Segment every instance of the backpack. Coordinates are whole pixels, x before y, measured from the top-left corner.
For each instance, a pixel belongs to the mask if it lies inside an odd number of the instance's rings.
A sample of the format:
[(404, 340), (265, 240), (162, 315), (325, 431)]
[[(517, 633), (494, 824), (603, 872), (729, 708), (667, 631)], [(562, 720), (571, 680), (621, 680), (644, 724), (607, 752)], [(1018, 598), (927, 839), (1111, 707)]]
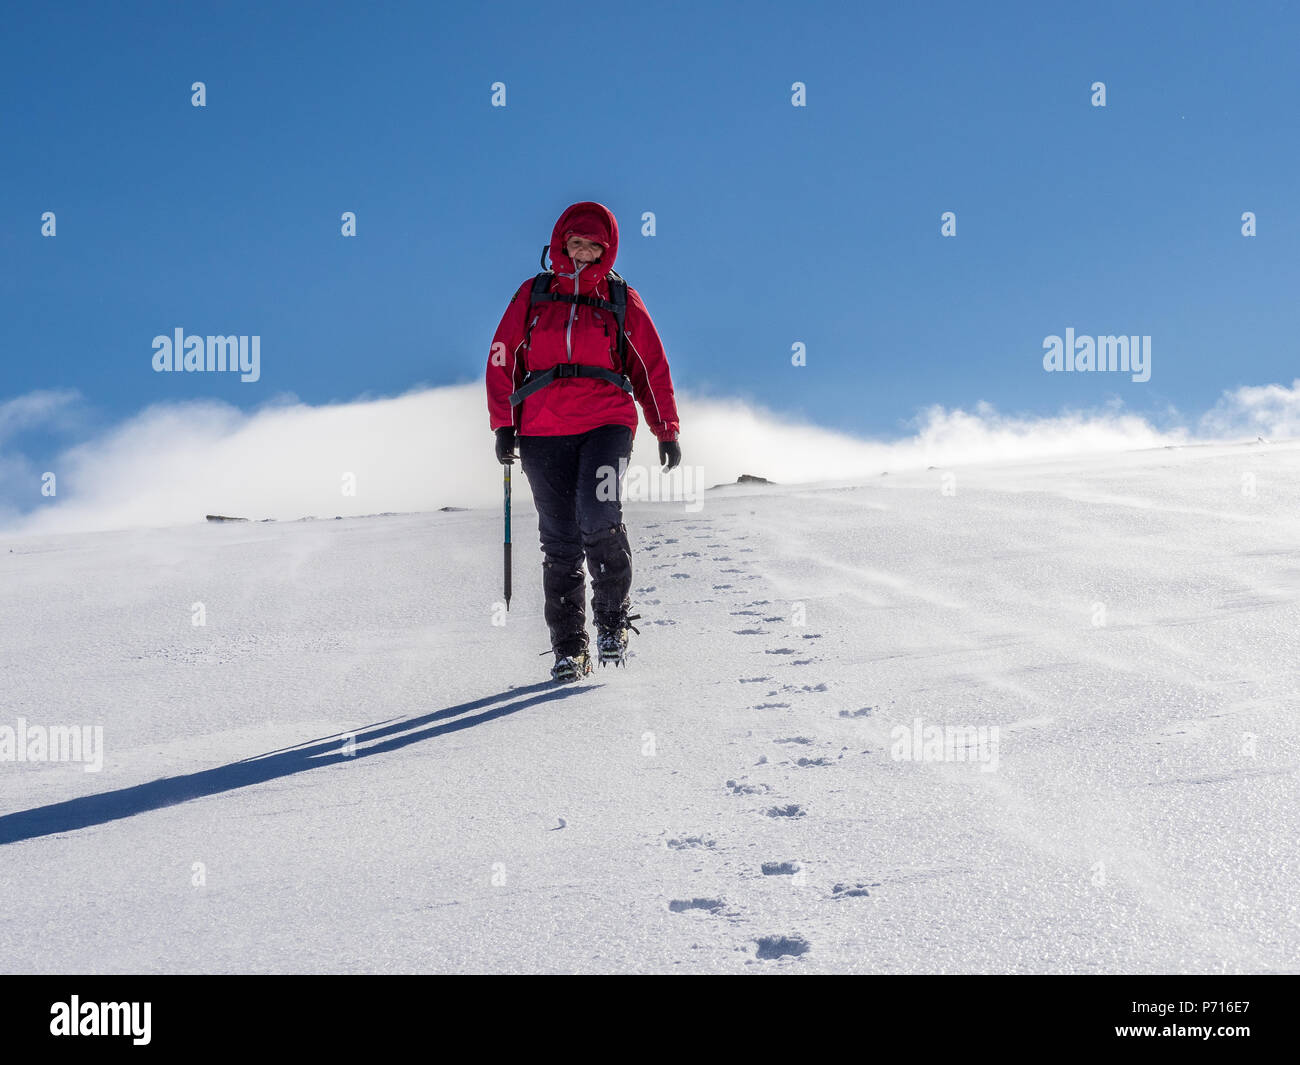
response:
[[(620, 374), (604, 368), (577, 364), (560, 364), (540, 373), (526, 370), (521, 387), (510, 395), (511, 406), (519, 404), (523, 399), (556, 380), (567, 377), (593, 377), (606, 380), (632, 395), (633, 389), (627, 371), (626, 339), (625, 326), (627, 299), (627, 281), (611, 269), (606, 276), (611, 299), (607, 300), (594, 296), (550, 292), (550, 285), (554, 277), (554, 270), (544, 269), (534, 277), (530, 293), (530, 305), (552, 302), (563, 302), (590, 306), (607, 311), (614, 316), (617, 328), (617, 348)], [(524, 350), (527, 351), (532, 325), (530, 321), (525, 337)], [(542, 266), (549, 245), (543, 248)]]

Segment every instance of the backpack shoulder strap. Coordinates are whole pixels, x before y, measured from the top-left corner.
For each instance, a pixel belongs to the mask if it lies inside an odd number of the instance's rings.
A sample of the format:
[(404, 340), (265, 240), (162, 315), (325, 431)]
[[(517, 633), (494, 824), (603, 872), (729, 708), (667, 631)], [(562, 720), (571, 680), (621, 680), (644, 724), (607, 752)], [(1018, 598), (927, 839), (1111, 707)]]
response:
[(621, 370), (626, 377), (627, 371), (626, 338), (625, 327), (627, 300), (627, 281), (611, 269), (606, 277), (618, 330), (617, 343)]
[(530, 296), (530, 303), (544, 302), (549, 291), (550, 283), (554, 276), (554, 272), (548, 269), (537, 274), (533, 281)]

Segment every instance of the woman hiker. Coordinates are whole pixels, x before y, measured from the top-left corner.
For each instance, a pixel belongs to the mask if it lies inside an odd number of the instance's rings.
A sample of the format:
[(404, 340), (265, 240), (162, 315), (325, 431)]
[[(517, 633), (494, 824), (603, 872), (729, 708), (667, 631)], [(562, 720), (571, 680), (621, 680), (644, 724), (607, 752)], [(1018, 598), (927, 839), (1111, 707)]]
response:
[[(600, 662), (623, 662), (634, 613), (630, 616), (631, 550), (622, 517), (623, 478), (638, 422), (634, 396), (659, 444), (659, 459), (668, 471), (680, 464), (679, 424), (668, 363), (657, 331), (639, 295), (612, 270), (618, 252), (618, 225), (612, 211), (597, 202), (580, 202), (566, 209), (555, 224), (549, 248), (553, 271), (527, 280), (516, 290), (495, 333), (486, 371), (488, 406), (499, 462), (509, 464), (519, 457), (537, 508), (543, 564), (544, 613), (555, 658), (552, 677), (563, 682), (590, 674), (583, 558), (592, 577), (592, 605)], [(623, 311), (623, 338), (619, 337), (618, 312)]]

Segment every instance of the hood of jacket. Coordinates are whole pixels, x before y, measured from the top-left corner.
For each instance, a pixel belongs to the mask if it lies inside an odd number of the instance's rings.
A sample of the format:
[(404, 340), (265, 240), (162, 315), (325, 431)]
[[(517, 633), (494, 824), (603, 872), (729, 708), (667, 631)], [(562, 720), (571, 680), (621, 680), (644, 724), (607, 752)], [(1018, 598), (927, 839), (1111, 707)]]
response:
[(570, 205), (561, 215), (554, 226), (549, 249), (551, 264), (556, 274), (557, 291), (573, 292), (573, 276), (577, 266), (566, 252), (567, 234), (571, 233), (601, 243), (605, 249), (600, 259), (596, 263), (584, 265), (578, 277), (578, 294), (589, 294), (614, 266), (618, 250), (618, 225), (613, 212), (600, 203), (586, 201)]

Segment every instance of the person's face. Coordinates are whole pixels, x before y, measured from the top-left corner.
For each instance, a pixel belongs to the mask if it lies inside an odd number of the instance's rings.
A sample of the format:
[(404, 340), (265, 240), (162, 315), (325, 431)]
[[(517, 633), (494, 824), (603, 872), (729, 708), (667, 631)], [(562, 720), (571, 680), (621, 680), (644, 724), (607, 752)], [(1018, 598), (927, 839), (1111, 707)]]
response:
[(570, 236), (566, 243), (566, 252), (573, 261), (583, 264), (590, 264), (599, 260), (603, 252), (603, 246), (599, 243), (575, 236)]

